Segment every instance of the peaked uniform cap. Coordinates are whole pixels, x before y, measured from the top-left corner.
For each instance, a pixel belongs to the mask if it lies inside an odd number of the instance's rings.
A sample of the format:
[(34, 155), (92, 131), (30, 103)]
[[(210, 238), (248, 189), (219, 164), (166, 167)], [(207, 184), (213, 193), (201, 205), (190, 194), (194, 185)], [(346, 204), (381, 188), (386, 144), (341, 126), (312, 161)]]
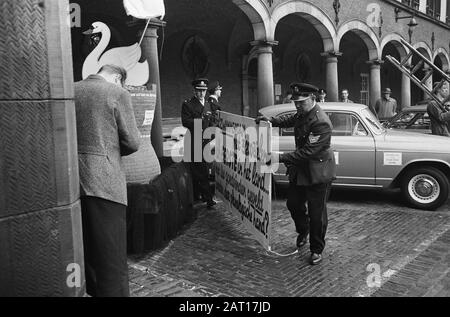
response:
[(204, 78), (200, 78), (195, 80), (192, 82), (192, 85), (195, 89), (200, 90), (208, 90), (208, 86), (209, 82), (208, 79)]
[(313, 85), (305, 83), (292, 83), (290, 86), (292, 92), (292, 96), (291, 100), (294, 101), (302, 101), (306, 100), (311, 97), (308, 95), (313, 94), (319, 92), (319, 88)]

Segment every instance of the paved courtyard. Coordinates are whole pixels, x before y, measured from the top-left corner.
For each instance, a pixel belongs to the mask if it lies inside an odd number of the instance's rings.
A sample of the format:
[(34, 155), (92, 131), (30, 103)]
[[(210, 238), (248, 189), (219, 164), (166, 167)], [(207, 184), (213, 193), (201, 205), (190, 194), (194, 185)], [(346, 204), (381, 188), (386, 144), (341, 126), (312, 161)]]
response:
[(132, 296), (143, 297), (300, 297), (309, 296), (450, 296), (450, 200), (436, 212), (409, 209), (401, 204), (399, 192), (379, 192), (334, 190), (329, 203), (329, 226), (324, 260), (318, 267), (308, 265), (309, 245), (305, 246), (299, 253), (293, 254), (296, 236), (289, 213), (285, 207), (285, 196), (278, 197), (273, 204), (273, 251), (278, 254), (266, 252), (245, 230), (234, 215), (221, 203), (213, 212), (199, 207), (196, 221), (185, 227), (184, 231), (163, 249), (142, 255), (129, 257), (130, 275), (130, 285)]

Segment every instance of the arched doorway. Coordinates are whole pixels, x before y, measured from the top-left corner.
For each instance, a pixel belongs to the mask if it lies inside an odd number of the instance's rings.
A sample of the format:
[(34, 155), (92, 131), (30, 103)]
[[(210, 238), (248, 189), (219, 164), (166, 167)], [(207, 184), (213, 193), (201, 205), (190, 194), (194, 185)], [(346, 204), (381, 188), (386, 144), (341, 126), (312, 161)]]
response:
[[(445, 51), (446, 50), (440, 49), (438, 49), (437, 53), (434, 59), (434, 65), (444, 72), (448, 72), (449, 70), (449, 63), (448, 56)], [(439, 73), (434, 71), (433, 76), (433, 81), (434, 83), (439, 82), (443, 79), (443, 76)]]
[(277, 95), (276, 99), (281, 102), (291, 82), (307, 82), (315, 85), (319, 87), (326, 88), (325, 76), (326, 72), (324, 60), (321, 55), (324, 51), (322, 36), (310, 22), (298, 14), (291, 14), (282, 18), (277, 24), (275, 35), (275, 39), (279, 44), (274, 49), (274, 83), (279, 86), (279, 91), (283, 95)]
[(339, 60), (339, 82), (340, 90), (348, 89), (351, 101), (373, 106), (375, 102), (380, 96), (380, 59), (381, 57), (378, 39), (373, 31), (364, 23), (358, 20), (354, 20), (342, 25), (338, 32), (338, 40), (339, 50), (342, 54)]
[(340, 43), (340, 52), (342, 53), (342, 57), (340, 57), (338, 66), (339, 72), (339, 90), (348, 89), (349, 93), (349, 97), (352, 101), (368, 105), (370, 100), (368, 82), (370, 77), (368, 61), (369, 61), (369, 56), (366, 44), (364, 42), (359, 35), (352, 31), (348, 31), (343, 37)]
[(402, 73), (393, 65), (387, 61), (386, 56), (390, 56), (394, 57), (397, 61), (401, 61), (404, 56), (399, 51), (399, 50), (393, 41), (391, 41), (384, 46), (382, 54), (382, 58), (384, 62), (381, 68), (381, 83), (382, 89), (389, 88), (392, 90), (391, 97), (397, 100), (399, 104), (402, 100)]
[(279, 92), (285, 93), (290, 83), (294, 81), (307, 81), (328, 90), (328, 96), (332, 99), (337, 99), (338, 81), (336, 51), (337, 53), (336, 37), (336, 27), (327, 14), (318, 7), (308, 2), (292, 0), (276, 6), (271, 19), (275, 27), (270, 28), (269, 38), (275, 39), (279, 44), (274, 49), (274, 77)]
[(159, 37), (159, 47), (162, 47), (160, 66), (163, 118), (180, 117), (181, 105), (184, 100), (193, 97), (191, 82), (197, 76), (207, 77), (210, 81), (219, 81), (224, 88), (221, 102), (225, 111), (242, 114), (242, 57), (252, 49), (249, 43), (254, 40), (255, 32), (250, 20), (242, 8), (231, 1), (215, 0), (165, 0), (167, 25), (163, 33)]

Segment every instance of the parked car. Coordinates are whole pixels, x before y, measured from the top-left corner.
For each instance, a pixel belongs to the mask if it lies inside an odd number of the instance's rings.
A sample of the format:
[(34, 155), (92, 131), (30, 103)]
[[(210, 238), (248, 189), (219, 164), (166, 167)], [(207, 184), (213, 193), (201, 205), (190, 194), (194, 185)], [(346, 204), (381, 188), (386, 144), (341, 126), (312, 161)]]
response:
[[(338, 103), (324, 103), (320, 106), (329, 116), (333, 125), (332, 147), (335, 152), (337, 167), (337, 179), (332, 185), (336, 187), (359, 188), (400, 188), (403, 195), (407, 202), (414, 207), (421, 209), (433, 210), (441, 206), (447, 201), (449, 194), (450, 170), (450, 138), (392, 129), (385, 129), (367, 106), (358, 104)], [(293, 129), (282, 129), (274, 128), (273, 142), (281, 152), (288, 152), (295, 151), (295, 145)], [(260, 110), (261, 114), (267, 117), (282, 117), (296, 112), (295, 107), (292, 103), (267, 107)], [(276, 184), (288, 183), (285, 166), (281, 163), (279, 171), (273, 177)]]
[(383, 123), (383, 126), (388, 129), (404, 129), (411, 132), (416, 132), (428, 134), (431, 134), (431, 124), (430, 119), (427, 112), (427, 103), (425, 102), (414, 106), (405, 108), (400, 112), (396, 115)]

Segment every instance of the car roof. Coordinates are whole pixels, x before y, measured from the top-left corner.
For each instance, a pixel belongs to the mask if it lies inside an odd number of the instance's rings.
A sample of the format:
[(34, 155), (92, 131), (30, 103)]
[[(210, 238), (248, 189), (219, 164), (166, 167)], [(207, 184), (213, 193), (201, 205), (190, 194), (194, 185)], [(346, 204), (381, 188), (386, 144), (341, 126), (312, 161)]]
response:
[[(336, 110), (351, 111), (358, 112), (363, 109), (368, 108), (366, 105), (354, 103), (332, 102), (326, 102), (324, 103), (319, 103), (320, 107), (325, 111), (332, 110)], [(272, 116), (291, 111), (296, 111), (294, 103), (290, 103), (286, 104), (282, 104), (274, 105), (263, 108), (258, 111), (265, 116), (271, 115)]]

